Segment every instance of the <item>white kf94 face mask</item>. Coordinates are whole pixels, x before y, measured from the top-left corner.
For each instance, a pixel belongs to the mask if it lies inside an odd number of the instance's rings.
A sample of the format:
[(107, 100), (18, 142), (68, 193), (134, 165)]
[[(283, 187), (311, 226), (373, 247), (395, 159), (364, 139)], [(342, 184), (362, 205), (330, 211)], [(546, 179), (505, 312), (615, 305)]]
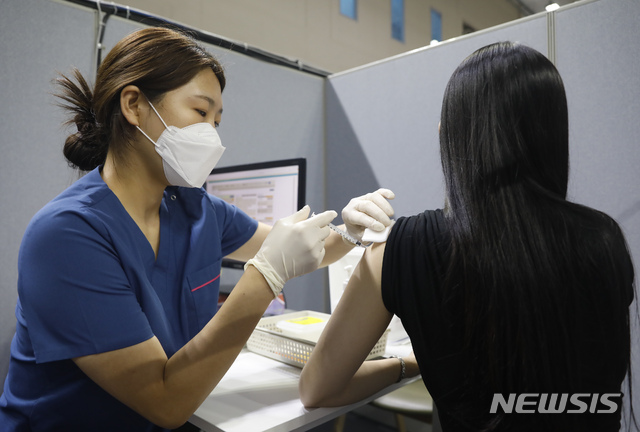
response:
[(156, 152), (160, 155), (163, 161), (163, 167), (166, 179), (171, 185), (196, 188), (202, 187), (207, 177), (220, 159), (226, 148), (221, 145), (221, 140), (215, 128), (209, 123), (198, 123), (182, 128), (167, 125), (152, 104), (148, 102), (165, 127), (165, 129), (155, 143), (140, 127), (136, 126), (141, 133), (154, 144)]

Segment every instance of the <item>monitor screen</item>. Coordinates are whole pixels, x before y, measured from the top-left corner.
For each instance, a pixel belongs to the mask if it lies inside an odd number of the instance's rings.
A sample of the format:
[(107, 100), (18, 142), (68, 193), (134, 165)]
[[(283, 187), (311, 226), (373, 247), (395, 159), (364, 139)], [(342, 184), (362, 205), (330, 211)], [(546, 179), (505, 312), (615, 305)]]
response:
[[(272, 225), (278, 220), (294, 213), (304, 206), (305, 202), (306, 176), (306, 159), (302, 158), (291, 159), (215, 168), (208, 177), (204, 186), (208, 193), (236, 206), (257, 221)], [(222, 265), (226, 267), (243, 268), (244, 263), (224, 258)]]

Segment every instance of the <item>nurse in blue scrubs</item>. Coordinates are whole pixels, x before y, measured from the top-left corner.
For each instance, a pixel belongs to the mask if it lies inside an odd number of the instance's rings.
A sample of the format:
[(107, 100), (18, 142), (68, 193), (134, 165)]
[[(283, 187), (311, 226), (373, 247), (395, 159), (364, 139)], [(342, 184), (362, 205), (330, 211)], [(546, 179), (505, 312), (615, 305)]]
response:
[[(68, 138), (63, 152), (71, 165), (88, 173), (38, 212), (26, 230), (20, 250), (16, 333), (12, 342), (9, 372), (0, 401), (0, 430), (6, 431), (158, 431), (176, 428), (185, 423), (228, 370), (270, 302), (278, 295), (287, 280), (333, 262), (352, 248), (326, 226), (337, 214), (331, 210), (309, 218), (309, 207), (276, 223), (273, 228), (258, 223), (236, 208), (207, 193), (200, 187), (225, 150), (215, 129), (221, 120), (225, 76), (219, 62), (191, 39), (171, 29), (149, 28), (130, 34), (114, 47), (101, 65), (93, 89), (76, 70), (74, 80), (60, 77), (61, 97), (79, 131)], [(394, 196), (389, 190), (381, 190), (352, 200), (342, 212), (347, 230), (357, 238), (367, 226), (381, 231), (394, 211), (386, 200)], [(220, 311), (216, 313), (222, 257), (248, 261), (244, 273)]]

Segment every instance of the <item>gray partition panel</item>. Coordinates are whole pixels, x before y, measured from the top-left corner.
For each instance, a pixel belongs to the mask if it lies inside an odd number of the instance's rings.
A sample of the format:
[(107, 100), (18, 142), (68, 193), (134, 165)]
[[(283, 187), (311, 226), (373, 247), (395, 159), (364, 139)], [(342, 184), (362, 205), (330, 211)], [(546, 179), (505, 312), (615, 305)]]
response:
[(547, 17), (543, 14), (413, 52), (350, 71), (329, 76), (327, 90), (327, 194), (329, 207), (337, 208), (350, 197), (383, 187), (391, 188), (397, 194), (393, 203), (397, 216), (414, 214), (429, 208), (440, 208), (445, 200), (437, 132), (444, 89), (452, 72), (463, 59), (476, 49), (493, 42), (505, 40), (519, 41), (547, 54)]
[(581, 7), (574, 7), (558, 11), (556, 19), (556, 41), (557, 65), (564, 80), (570, 107), (571, 172), (569, 194), (572, 200), (600, 209), (617, 219), (622, 226), (635, 259), (635, 268), (640, 269), (640, 116), (640, 0), (600, 0)]
[[(221, 162), (221, 166), (298, 157), (305, 157), (307, 161), (307, 171), (306, 200), (314, 212), (320, 212), (325, 210), (324, 94), (324, 78), (266, 63), (227, 51), (218, 54), (226, 70), (228, 80), (224, 95), (224, 115), (219, 131), (224, 144), (227, 148)], [(284, 291), (288, 308), (299, 310), (314, 310), (323, 312), (328, 310), (328, 282), (326, 269), (321, 269), (303, 277), (294, 279), (287, 283)], [(225, 269), (223, 273), (223, 283), (232, 284), (241, 275), (241, 271)], [(211, 49), (215, 53), (221, 50)]]
[[(71, 131), (61, 127), (63, 112), (53, 106), (50, 83), (57, 71), (68, 72), (75, 65), (91, 80), (94, 72), (95, 11), (58, 1), (46, 0), (11, 0), (0, 2), (0, 99), (4, 102), (0, 108), (0, 126), (4, 140), (2, 147), (4, 153), (0, 160), (0, 179), (10, 192), (0, 208), (0, 216), (3, 223), (0, 227), (0, 317), (0, 384), (4, 379), (8, 366), (10, 341), (15, 329), (15, 315), (18, 248), (25, 228), (36, 211), (78, 178), (78, 174), (67, 166), (61, 151), (65, 136)], [(219, 166), (298, 157), (307, 157), (307, 201), (316, 212), (325, 208), (324, 116), (324, 79), (318, 76), (269, 63), (205, 44), (222, 61), (227, 73), (227, 86), (223, 94), (224, 114), (219, 132), (226, 149)], [(327, 270), (322, 270), (292, 281), (285, 288), (288, 307), (323, 311), (327, 309)], [(107, 22), (104, 39), (105, 55), (119, 39), (142, 25), (119, 18), (110, 18)], [(241, 273), (236, 270), (224, 269), (222, 283), (233, 285)]]
[(63, 118), (62, 111), (54, 107), (54, 98), (49, 95), (53, 90), (51, 83), (56, 71), (68, 71), (71, 64), (85, 73), (90, 72), (94, 33), (94, 14), (86, 10), (63, 6), (50, 1), (35, 0), (3, 1), (0, 5), (0, 84), (0, 125), (2, 156), (0, 160), (0, 181), (7, 193), (0, 208), (0, 336), (0, 383), (3, 383), (8, 368), (10, 343), (15, 329), (14, 311), (17, 297), (17, 257), (22, 235), (31, 217), (47, 202), (79, 177), (68, 168), (61, 152), (66, 134), (61, 125)]
[[(569, 101), (571, 165), (569, 192), (569, 199), (601, 210), (615, 218), (622, 227), (630, 249), (636, 272), (636, 282), (640, 271), (640, 43), (640, 0), (601, 0), (559, 10), (556, 15), (556, 43), (557, 65), (564, 80)], [(634, 385), (634, 408), (636, 415), (640, 412), (640, 373), (640, 350), (638, 321), (634, 319), (632, 330)], [(631, 309), (635, 314), (638, 310), (636, 302)]]

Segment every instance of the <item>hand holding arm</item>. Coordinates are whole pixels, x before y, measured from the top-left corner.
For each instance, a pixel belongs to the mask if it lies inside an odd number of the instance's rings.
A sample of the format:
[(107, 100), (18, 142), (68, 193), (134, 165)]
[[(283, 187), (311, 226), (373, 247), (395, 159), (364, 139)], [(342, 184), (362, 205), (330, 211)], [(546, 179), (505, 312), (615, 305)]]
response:
[[(356, 239), (361, 240), (365, 229), (369, 228), (375, 231), (382, 231), (391, 224), (391, 218), (394, 214), (394, 210), (388, 201), (395, 197), (394, 193), (387, 189), (378, 189), (377, 191), (352, 199), (342, 211), (344, 225), (338, 227), (346, 231)], [(341, 236), (332, 231), (325, 240), (325, 253), (319, 267), (325, 267), (341, 258), (355, 246), (351, 243), (343, 240)], [(229, 258), (246, 261), (253, 257), (259, 249), (272, 228), (267, 225), (261, 223), (253, 237), (244, 245), (229, 255)]]
[(390, 218), (394, 215), (394, 210), (388, 201), (395, 197), (394, 193), (388, 189), (381, 188), (374, 192), (358, 197), (352, 199), (342, 211), (342, 217), (349, 234), (356, 239), (361, 240), (365, 229), (368, 228), (374, 231), (381, 231), (392, 223)]
[[(378, 189), (377, 191), (358, 197), (352, 199), (342, 211), (342, 217), (345, 225), (338, 227), (347, 231), (350, 235), (358, 240), (362, 240), (363, 233), (367, 227), (375, 231), (382, 231), (391, 224), (391, 218), (394, 214), (394, 210), (388, 201), (395, 197), (394, 193), (387, 189)], [(326, 266), (336, 261), (350, 251), (355, 245), (343, 239), (333, 231), (326, 242), (326, 254), (321, 266)]]

